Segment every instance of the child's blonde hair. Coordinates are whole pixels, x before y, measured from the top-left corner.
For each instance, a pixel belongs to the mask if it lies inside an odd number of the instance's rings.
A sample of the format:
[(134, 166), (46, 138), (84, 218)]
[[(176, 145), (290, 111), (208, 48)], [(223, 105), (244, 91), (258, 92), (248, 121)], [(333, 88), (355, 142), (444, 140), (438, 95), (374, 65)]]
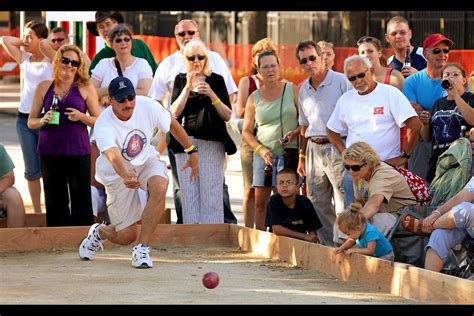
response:
[(338, 227), (342, 232), (346, 232), (360, 229), (361, 226), (366, 222), (366, 218), (364, 214), (358, 210), (355, 210), (347, 209), (338, 216), (336, 220), (336, 224)]

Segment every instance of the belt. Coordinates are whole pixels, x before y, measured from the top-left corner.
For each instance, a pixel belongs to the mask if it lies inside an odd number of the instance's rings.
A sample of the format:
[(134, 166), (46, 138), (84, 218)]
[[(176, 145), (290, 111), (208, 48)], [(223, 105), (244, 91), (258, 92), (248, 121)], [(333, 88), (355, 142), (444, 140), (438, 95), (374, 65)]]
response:
[(325, 138), (312, 137), (308, 139), (310, 140), (310, 141), (317, 144), (321, 145), (330, 143), (329, 139)]

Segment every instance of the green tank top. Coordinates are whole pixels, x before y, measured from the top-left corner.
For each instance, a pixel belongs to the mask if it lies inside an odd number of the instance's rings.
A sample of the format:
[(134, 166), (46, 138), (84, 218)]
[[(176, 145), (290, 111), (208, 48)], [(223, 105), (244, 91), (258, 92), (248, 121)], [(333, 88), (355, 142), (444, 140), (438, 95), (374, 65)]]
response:
[[(297, 112), (294, 101), (293, 84), (287, 82), (282, 102), (282, 97), (270, 102), (262, 100), (259, 91), (257, 90), (252, 94), (254, 99), (255, 113), (255, 120), (258, 126), (256, 138), (259, 142), (272, 151), (274, 155), (283, 155), (283, 147), (277, 140), (282, 137), (281, 121), (283, 124), (283, 135), (290, 131), (295, 130), (298, 125)], [(291, 143), (286, 146), (286, 148), (297, 148), (297, 138), (294, 138)], [(280, 109), (282, 103), (281, 120), (280, 119)]]

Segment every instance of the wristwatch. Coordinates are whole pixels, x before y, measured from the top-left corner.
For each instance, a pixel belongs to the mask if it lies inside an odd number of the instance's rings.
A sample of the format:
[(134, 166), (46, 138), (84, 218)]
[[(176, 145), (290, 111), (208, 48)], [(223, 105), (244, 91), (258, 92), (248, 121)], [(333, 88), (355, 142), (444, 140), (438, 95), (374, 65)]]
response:
[(407, 160), (411, 158), (411, 155), (403, 151), (402, 150), (401, 157), (408, 159)]
[(186, 153), (189, 155), (191, 155), (193, 153), (198, 152), (198, 150), (197, 146), (194, 146), (194, 148)]

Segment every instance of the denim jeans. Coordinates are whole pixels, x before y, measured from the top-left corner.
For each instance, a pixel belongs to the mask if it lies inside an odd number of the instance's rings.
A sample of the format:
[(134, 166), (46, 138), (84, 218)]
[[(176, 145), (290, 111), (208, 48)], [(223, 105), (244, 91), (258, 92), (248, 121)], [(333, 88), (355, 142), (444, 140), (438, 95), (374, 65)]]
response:
[(16, 128), (19, 139), (22, 152), (25, 167), (25, 171), (24, 175), (27, 180), (36, 180), (41, 178), (41, 171), (39, 157), (37, 153), (38, 142), (39, 138), (39, 130), (32, 129), (28, 128), (27, 123), (28, 118), (21, 116), (17, 116), (16, 124)]

